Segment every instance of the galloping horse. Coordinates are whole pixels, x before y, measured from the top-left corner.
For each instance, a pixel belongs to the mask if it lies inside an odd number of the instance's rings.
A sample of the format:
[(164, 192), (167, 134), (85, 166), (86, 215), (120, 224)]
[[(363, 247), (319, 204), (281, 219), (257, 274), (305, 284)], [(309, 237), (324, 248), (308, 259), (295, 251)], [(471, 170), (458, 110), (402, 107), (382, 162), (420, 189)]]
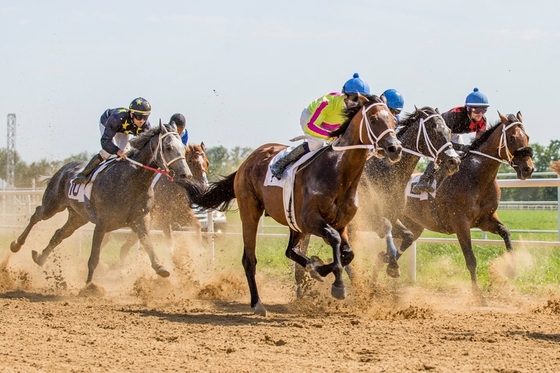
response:
[(388, 263), (387, 271), (395, 275), (399, 275), (399, 269), (396, 258), (396, 248), (393, 242), (392, 231), (394, 225), (400, 236), (411, 237), (412, 233), (405, 228), (398, 219), (406, 204), (405, 191), (408, 182), (420, 158), (425, 157), (433, 161), (444, 175), (450, 175), (458, 171), (460, 163), (460, 158), (450, 143), (451, 133), (439, 111), (433, 109), (429, 107), (422, 107), (402, 120), (397, 135), (403, 146), (403, 157), (398, 163), (388, 164), (376, 158), (372, 158), (366, 162), (360, 190), (360, 199), (366, 208), (360, 209), (359, 213), (367, 223), (370, 230), (374, 230), (381, 238), (386, 238), (387, 248), (386, 253), (382, 253), (384, 261)]
[(153, 245), (149, 236), (149, 212), (153, 204), (153, 193), (150, 186), (155, 175), (154, 168), (158, 167), (164, 170), (194, 196), (202, 192), (202, 187), (197, 183), (187, 179), (191, 173), (185, 161), (185, 149), (178, 134), (173, 127), (161, 124), (157, 127), (153, 128), (131, 140), (130, 145), (134, 148), (128, 156), (131, 162), (119, 161), (112, 163), (103, 171), (98, 174), (92, 187), (89, 204), (69, 198), (69, 190), (75, 186), (71, 181), (84, 166), (83, 162), (70, 162), (57, 171), (49, 181), (42, 199), (42, 205), (37, 207), (24, 231), (10, 246), (13, 253), (20, 250), (33, 226), (40, 221), (49, 219), (60, 211), (68, 210), (68, 218), (65, 224), (55, 232), (48, 245), (41, 254), (33, 250), (32, 257), (37, 264), (43, 265), (54, 248), (77, 229), (90, 221), (95, 224), (90, 257), (88, 261), (88, 273), (86, 283), (91, 283), (94, 271), (99, 261), (101, 246), (105, 233), (124, 227), (130, 227), (137, 235), (150, 258), (152, 267), (159, 276), (167, 277), (171, 274), (159, 261), (153, 249)]
[[(257, 230), (259, 221), (264, 212), (280, 223), (290, 227), (290, 236), (286, 256), (309, 270), (315, 278), (321, 278), (332, 271), (336, 278), (331, 289), (332, 297), (344, 300), (346, 293), (341, 269), (352, 261), (354, 255), (348, 242), (347, 226), (357, 211), (356, 191), (370, 148), (375, 152), (382, 151), (389, 162), (395, 162), (400, 159), (402, 148), (394, 133), (395, 120), (384, 103), (376, 96), (360, 96), (358, 106), (347, 110), (348, 118), (340, 128), (332, 133), (332, 137), (339, 137), (332, 145), (317, 154), (312, 161), (299, 168), (295, 177), (292, 197), (294, 208), (286, 210), (283, 203), (283, 188), (265, 185), (269, 164), (273, 157), (287, 146), (277, 144), (265, 144), (256, 149), (241, 165), (237, 171), (220, 181), (211, 184), (208, 190), (195, 203), (205, 208), (225, 210), (236, 197), (242, 223), (244, 251), (242, 260), (251, 295), (251, 306), (256, 314), (266, 316), (266, 310), (259, 298), (255, 276), (257, 262), (255, 252)], [(322, 238), (333, 247), (333, 263), (323, 265), (297, 252), (300, 242), (311, 234)]]
[[(476, 227), (488, 232), (501, 236), (509, 253), (513, 252), (509, 229), (500, 220), (496, 211), (499, 204), (501, 192), (496, 177), (501, 163), (507, 163), (515, 169), (518, 179), (524, 180), (531, 177), (534, 169), (532, 158), (533, 152), (529, 145), (529, 137), (523, 126), (521, 113), (504, 115), (498, 112), (501, 120), (483, 133), (471, 144), (469, 153), (462, 161), (458, 172), (438, 182), (436, 195), (425, 200), (419, 198), (407, 197), (406, 207), (399, 220), (413, 233), (413, 240), (417, 239), (425, 228), (437, 232), (457, 235), (471, 278), (473, 290), (483, 306), (487, 304), (476, 280), (476, 260), (472, 247), (470, 229)], [(403, 240), (397, 258), (409, 247), (412, 241)]]
[[(444, 120), (437, 110), (430, 107), (423, 107), (404, 117), (399, 124), (397, 136), (402, 145), (404, 154), (399, 162), (390, 164), (379, 158), (372, 157), (366, 163), (358, 191), (361, 206), (357, 214), (360, 218), (361, 224), (353, 220), (349, 227), (352, 242), (352, 232), (367, 224), (367, 230), (374, 230), (381, 238), (385, 238), (387, 243), (387, 253), (381, 253), (384, 261), (390, 263), (386, 270), (398, 273), (399, 269), (396, 258), (396, 252), (391, 233), (393, 225), (400, 233), (407, 232), (406, 228), (397, 220), (406, 203), (405, 188), (420, 158), (425, 157), (434, 161), (443, 172), (450, 175), (459, 169), (460, 158), (453, 148), (450, 141), (451, 133)], [(302, 267), (296, 265), (296, 280), (298, 297), (302, 294), (305, 275)], [(306, 253), (307, 247), (301, 247), (302, 252)]]
[(553, 172), (555, 172), (560, 175), (560, 161), (553, 161), (550, 166)]
[[(184, 188), (166, 177), (159, 177), (155, 183), (154, 188), (154, 203), (151, 213), (152, 227), (162, 229), (167, 245), (172, 251), (173, 247), (172, 226), (175, 222), (186, 226), (193, 226), (200, 237), (201, 229), (201, 225), (190, 206), (190, 200), (189, 196)], [(186, 147), (185, 155), (187, 164), (193, 176), (193, 179), (204, 185), (208, 183), (207, 178), (209, 163), (205, 153), (205, 144), (201, 143), (200, 145), (190, 144)], [(130, 249), (138, 240), (137, 234), (131, 233), (121, 247), (120, 252), (121, 263), (124, 261)]]

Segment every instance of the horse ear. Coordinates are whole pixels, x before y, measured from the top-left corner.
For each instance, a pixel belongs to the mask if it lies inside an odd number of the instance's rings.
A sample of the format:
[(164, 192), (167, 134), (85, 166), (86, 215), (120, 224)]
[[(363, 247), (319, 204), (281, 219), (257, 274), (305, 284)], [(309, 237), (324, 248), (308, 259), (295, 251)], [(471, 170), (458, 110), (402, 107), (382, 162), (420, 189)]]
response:
[(358, 92), (358, 96), (357, 96), (359, 101), (361, 105), (364, 105), (369, 101), (368, 98), (362, 95)]
[(440, 114), (439, 109), (437, 108), (435, 108), (435, 112), (438, 114)]
[(522, 115), (520, 111), (518, 111), (516, 115), (520, 122), (523, 122), (522, 117)]
[(203, 143), (205, 142), (201, 142), (200, 147), (201, 145), (201, 149), (205, 152), (206, 148), (205, 144)]
[(387, 104), (387, 100), (385, 96), (383, 95), (380, 96), (380, 97), (384, 104)]
[(499, 110), (497, 111), (501, 121), (504, 124), (508, 124), (509, 122), (506, 116), (505, 116), (499, 112)]

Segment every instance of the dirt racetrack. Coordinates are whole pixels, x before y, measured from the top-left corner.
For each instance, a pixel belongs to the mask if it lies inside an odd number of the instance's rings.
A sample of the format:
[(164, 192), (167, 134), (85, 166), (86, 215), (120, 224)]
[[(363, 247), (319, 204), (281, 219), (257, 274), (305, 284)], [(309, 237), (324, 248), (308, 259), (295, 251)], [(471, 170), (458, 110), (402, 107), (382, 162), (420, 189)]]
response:
[[(176, 251), (174, 257), (163, 258), (168, 264), (173, 260), (172, 276), (167, 279), (156, 278), (143, 252), (136, 252), (124, 266), (103, 264), (96, 270), (94, 286), (84, 287), (88, 253), (76, 253), (76, 239), (62, 245), (42, 268), (31, 261), (30, 250), (43, 248), (53, 231), (46, 235), (32, 234), (20, 253), (11, 254), (4, 243), (0, 251), (0, 371), (7, 372), (385, 372), (423, 371), (442, 372), (560, 372), (560, 298), (555, 294), (531, 297), (517, 294), (506, 286), (487, 295), (491, 307), (479, 308), (470, 296), (468, 284), (433, 290), (413, 286), (386, 288), (349, 284), (349, 296), (342, 302), (328, 296), (332, 278), (314, 285), (304, 299), (296, 299), (288, 274), (280, 278), (260, 274), (258, 280), (263, 301), (269, 313), (267, 318), (252, 315), (244, 277), (238, 258), (232, 267), (211, 271), (195, 271), (182, 253)], [(232, 250), (239, 250), (239, 244), (234, 242)]]

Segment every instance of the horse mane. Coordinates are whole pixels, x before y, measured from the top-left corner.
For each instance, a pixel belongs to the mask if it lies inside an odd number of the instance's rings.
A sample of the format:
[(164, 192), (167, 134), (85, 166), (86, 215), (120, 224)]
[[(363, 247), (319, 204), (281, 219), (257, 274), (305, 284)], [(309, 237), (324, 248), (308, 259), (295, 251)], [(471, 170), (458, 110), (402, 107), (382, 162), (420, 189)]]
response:
[[(136, 151), (143, 148), (155, 135), (159, 135), (161, 130), (160, 125), (153, 127), (142, 133), (138, 136), (130, 140), (130, 145), (132, 148), (129, 155), (133, 155)], [(176, 129), (172, 125), (166, 124), (162, 124), (168, 131), (172, 132), (176, 132)]]
[(438, 114), (436, 110), (430, 107), (426, 106), (421, 108), (417, 108), (413, 113), (404, 113), (401, 120), (399, 121), (398, 136), (400, 139), (412, 125), (412, 124), (416, 123), (419, 119), (421, 113), (426, 113), (424, 114), (431, 115)]
[(372, 95), (362, 94), (361, 96), (367, 97), (367, 102), (364, 104), (359, 104), (355, 106), (349, 108), (345, 108), (343, 114), (346, 118), (346, 119), (337, 130), (331, 132), (329, 137), (336, 137), (341, 135), (345, 132), (354, 116), (363, 108), (363, 106), (367, 105), (371, 103), (384, 103), (377, 95)]

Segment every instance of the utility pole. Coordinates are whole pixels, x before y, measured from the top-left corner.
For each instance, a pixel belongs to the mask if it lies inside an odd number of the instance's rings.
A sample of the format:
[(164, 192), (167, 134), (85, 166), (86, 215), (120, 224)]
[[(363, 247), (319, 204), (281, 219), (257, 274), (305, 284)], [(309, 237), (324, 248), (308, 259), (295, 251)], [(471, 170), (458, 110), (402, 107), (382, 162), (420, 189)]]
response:
[(15, 184), (15, 178), (14, 176), (15, 170), (16, 134), (16, 114), (7, 114), (7, 154), (6, 165), (7, 169), (6, 176), (7, 189), (13, 189)]

